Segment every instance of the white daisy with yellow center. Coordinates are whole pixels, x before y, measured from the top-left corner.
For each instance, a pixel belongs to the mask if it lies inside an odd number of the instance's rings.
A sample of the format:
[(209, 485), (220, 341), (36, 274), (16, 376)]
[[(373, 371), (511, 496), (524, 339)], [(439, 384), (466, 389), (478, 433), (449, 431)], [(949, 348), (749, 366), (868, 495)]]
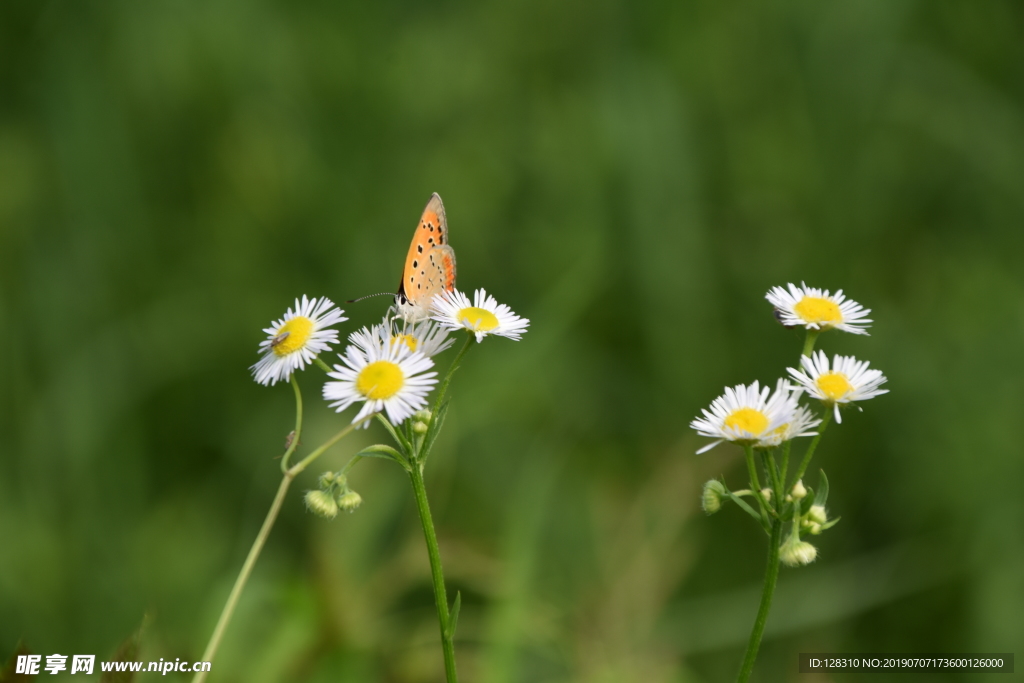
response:
[(434, 298), (432, 309), (434, 319), (447, 329), (466, 329), (475, 334), (478, 342), (488, 335), (502, 336), (518, 341), (529, 325), (529, 320), (518, 316), (506, 305), (500, 304), (482, 289), (477, 289), (472, 303), (466, 295), (458, 291), (446, 292)]
[(432, 357), (445, 350), (453, 344), (454, 340), (449, 338), (450, 330), (434, 321), (424, 321), (416, 324), (410, 325), (400, 320), (391, 320), (386, 318), (383, 324), (374, 326), (373, 331), (380, 341), (381, 345), (404, 344), (412, 351), (417, 351), (428, 357)]
[(432, 360), (418, 351), (413, 351), (405, 344), (395, 343), (383, 347), (375, 331), (365, 329), (350, 337), (352, 343), (341, 358), (345, 365), (336, 365), (328, 375), (336, 380), (327, 382), (323, 390), (323, 397), (339, 412), (360, 401), (365, 403), (352, 422), (385, 410), (391, 423), (397, 425), (426, 405), (426, 397), (437, 380), (435, 372), (426, 372), (434, 366)]
[(289, 379), (293, 372), (303, 368), (310, 363), (321, 353), (330, 349), (331, 345), (338, 342), (338, 331), (326, 328), (347, 320), (328, 298), (309, 299), (304, 295), (301, 300), (296, 299), (294, 310), (289, 308), (284, 317), (263, 330), (269, 337), (259, 344), (263, 356), (251, 369), (257, 382), (264, 385), (271, 385)]
[(773, 447), (786, 440), (800, 436), (810, 436), (814, 432), (807, 432), (818, 422), (800, 410), (794, 388), (780, 379), (773, 394), (768, 386), (762, 388), (756, 380), (750, 385), (740, 385), (725, 389), (725, 393), (713, 401), (709, 410), (702, 410), (704, 417), (693, 419), (691, 425), (700, 435), (718, 439), (696, 452), (706, 452), (723, 441), (730, 441), (761, 448)]
[(866, 400), (889, 391), (878, 387), (888, 380), (878, 369), (869, 369), (869, 363), (865, 361), (858, 361), (852, 356), (835, 355), (831, 364), (823, 351), (818, 351), (810, 357), (804, 355), (801, 359), (803, 372), (790, 368), (786, 369), (794, 379), (799, 382), (809, 395), (829, 405), (834, 405), (836, 422), (841, 422), (840, 405)]
[(832, 294), (827, 290), (807, 287), (803, 282), (799, 288), (790, 283), (787, 290), (781, 287), (774, 287), (767, 293), (766, 298), (775, 308), (780, 322), (786, 326), (798, 326), (821, 331), (835, 329), (857, 334), (868, 334), (865, 329), (873, 321), (865, 317), (871, 312), (854, 301), (846, 298), (841, 289)]
[[(763, 436), (760, 441), (761, 446), (773, 447), (798, 437), (818, 435), (816, 431), (810, 431), (820, 424), (821, 420), (814, 415), (806, 406), (796, 406), (785, 423)], [(799, 390), (793, 393), (792, 402), (795, 403), (800, 393)]]

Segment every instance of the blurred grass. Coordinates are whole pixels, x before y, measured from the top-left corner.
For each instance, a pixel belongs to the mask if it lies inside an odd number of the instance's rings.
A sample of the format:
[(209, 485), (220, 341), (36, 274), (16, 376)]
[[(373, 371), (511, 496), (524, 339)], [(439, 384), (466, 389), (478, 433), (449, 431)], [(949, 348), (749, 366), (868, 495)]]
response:
[[(256, 386), (248, 375), (262, 328), (301, 293), (343, 299), (393, 288), (415, 218), (432, 190), (445, 197), (463, 290), (484, 286), (533, 322), (521, 344), (495, 340), (473, 350), (456, 381), (451, 417), (428, 475), (448, 578), (464, 597), (458, 656), (466, 681), (719, 681), (733, 677), (754, 610), (765, 541), (734, 509), (705, 520), (696, 507), (701, 481), (722, 473), (736, 487), (745, 476), (727, 447), (699, 457), (687, 422), (729, 383), (772, 380), (795, 360), (801, 338), (775, 326), (762, 293), (789, 280), (840, 289), (875, 311), (871, 338), (824, 337), (824, 349), (859, 355), (887, 373), (891, 390), (828, 435), (818, 461), (833, 481), (830, 506), (844, 521), (821, 540), (818, 566), (784, 574), (757, 680), (794, 680), (797, 651), (1011, 651), (1024, 641), (1024, 551), (1019, 428), (1024, 324), (1024, 9), (1010, 0), (583, 3), (304, 5), (265, 2), (10, 2), (0, 7), (0, 323), (6, 331), (0, 362), (0, 656), (24, 643), (37, 653), (84, 652), (108, 658), (149, 613), (143, 657), (197, 658), (273, 492), (282, 439), (291, 426), (290, 391)], [(426, 563), (407, 486), (399, 472), (371, 461), (352, 477), (366, 502), (357, 514), (327, 524), (304, 513), (297, 495), (287, 503), (213, 672), (219, 681), (434, 681), (441, 671)], [(316, 372), (301, 377), (310, 406), (308, 445), (340, 420), (317, 402)], [(379, 316), (382, 301), (349, 306), (350, 330)], [(358, 448), (352, 438), (323, 467)]]

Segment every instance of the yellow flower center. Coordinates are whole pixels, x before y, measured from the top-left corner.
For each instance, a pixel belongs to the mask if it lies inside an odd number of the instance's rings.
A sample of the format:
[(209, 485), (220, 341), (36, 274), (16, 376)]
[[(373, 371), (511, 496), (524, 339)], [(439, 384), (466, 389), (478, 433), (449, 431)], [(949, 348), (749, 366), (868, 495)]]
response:
[(745, 431), (756, 436), (762, 434), (768, 426), (768, 419), (761, 411), (750, 408), (742, 408), (731, 413), (725, 420), (724, 427)]
[(489, 331), (493, 330), (499, 326), (499, 321), (493, 313), (485, 309), (477, 307), (467, 307), (460, 310), (457, 319), (461, 322), (466, 323), (469, 327), (475, 331)]
[(272, 345), (273, 351), (279, 357), (290, 354), (302, 348), (308, 341), (313, 331), (314, 324), (308, 317), (298, 316), (288, 321), (278, 330), (276, 339), (281, 339)]
[(837, 323), (842, 321), (842, 315), (838, 305), (828, 299), (817, 297), (805, 297), (794, 306), (794, 310), (802, 319), (808, 323), (826, 324), (831, 323)]
[(382, 360), (370, 363), (361, 370), (356, 379), (356, 389), (369, 400), (381, 400), (390, 398), (399, 392), (404, 385), (404, 373), (398, 365), (390, 361)]
[(419, 342), (417, 338), (409, 334), (399, 334), (391, 337), (391, 344), (399, 343), (403, 343), (408, 347), (410, 351), (416, 351)]
[(820, 391), (825, 395), (826, 399), (834, 402), (841, 399), (850, 392), (853, 391), (853, 387), (850, 383), (845, 375), (841, 373), (830, 372), (830, 373), (823, 374), (816, 379), (816, 384)]

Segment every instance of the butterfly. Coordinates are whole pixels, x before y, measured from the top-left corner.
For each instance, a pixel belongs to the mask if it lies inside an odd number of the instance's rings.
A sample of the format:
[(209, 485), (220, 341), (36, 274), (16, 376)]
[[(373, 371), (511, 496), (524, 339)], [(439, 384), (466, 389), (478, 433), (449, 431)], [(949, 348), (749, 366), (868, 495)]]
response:
[(401, 316), (411, 323), (429, 317), (429, 310), (434, 296), (443, 292), (450, 292), (454, 290), (456, 274), (456, 264), (454, 250), (448, 243), (448, 230), (443, 203), (438, 194), (433, 193), (420, 218), (407, 255), (398, 291), (395, 295), (395, 306)]

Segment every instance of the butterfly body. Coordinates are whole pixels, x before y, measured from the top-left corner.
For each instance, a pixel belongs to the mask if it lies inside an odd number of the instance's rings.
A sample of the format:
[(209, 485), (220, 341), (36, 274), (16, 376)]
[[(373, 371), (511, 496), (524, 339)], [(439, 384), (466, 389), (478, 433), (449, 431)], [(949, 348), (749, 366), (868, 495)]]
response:
[(438, 194), (434, 193), (423, 211), (407, 255), (399, 288), (395, 296), (395, 305), (401, 316), (411, 321), (428, 318), (430, 306), (434, 296), (443, 292), (455, 290), (456, 265), (454, 251), (448, 243), (448, 230), (443, 204)]

